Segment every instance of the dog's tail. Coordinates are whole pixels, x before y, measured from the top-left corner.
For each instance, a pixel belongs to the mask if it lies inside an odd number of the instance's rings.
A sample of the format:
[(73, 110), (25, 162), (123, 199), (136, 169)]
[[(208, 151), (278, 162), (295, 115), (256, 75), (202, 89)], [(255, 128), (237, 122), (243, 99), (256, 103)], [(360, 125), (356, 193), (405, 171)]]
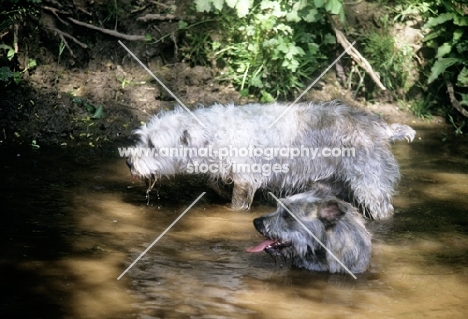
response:
[(409, 142), (413, 141), (414, 137), (415, 137), (416, 131), (414, 130), (410, 127), (406, 125), (400, 124), (393, 124), (389, 125), (389, 127), (392, 132), (392, 133), (390, 137), (390, 141), (392, 142), (405, 139)]

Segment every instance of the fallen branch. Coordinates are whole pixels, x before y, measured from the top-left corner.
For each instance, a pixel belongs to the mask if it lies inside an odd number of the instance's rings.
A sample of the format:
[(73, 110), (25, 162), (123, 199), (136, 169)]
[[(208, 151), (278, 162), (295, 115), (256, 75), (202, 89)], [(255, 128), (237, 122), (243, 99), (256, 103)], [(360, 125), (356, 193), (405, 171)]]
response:
[(60, 17), (60, 14), (64, 15), (68, 14), (67, 13), (59, 11), (58, 9), (51, 7), (46, 6), (42, 6), (41, 8), (48, 11), (52, 12), (57, 19), (61, 22), (66, 25), (70, 25)]
[[(353, 46), (348, 52), (348, 53), (358, 65), (368, 73), (372, 79), (378, 86), (382, 90), (386, 90), (385, 86), (381, 83), (379, 75), (373, 71), (372, 67), (366, 59), (361, 55), (357, 49)], [(342, 31), (338, 30), (335, 24), (331, 18), (330, 20), (331, 25), (336, 35), (337, 41), (341, 44), (344, 49), (346, 49), (352, 45), (347, 39)]]
[(165, 20), (176, 20), (177, 18), (175, 15), (171, 14), (163, 14), (165, 15), (159, 14), (147, 14), (143, 16), (137, 18), (137, 21), (142, 21), (144, 22), (158, 20), (164, 21)]
[(54, 31), (72, 40), (73, 41), (77, 44), (81, 46), (82, 48), (86, 49), (89, 47), (84, 43), (80, 42), (79, 40), (67, 33), (55, 28), (56, 29), (51, 29)]
[(130, 41), (146, 41), (146, 37), (145, 36), (135, 35), (129, 35), (118, 32), (113, 30), (102, 28), (86, 23), (76, 20), (70, 17), (69, 16), (68, 20), (77, 25), (81, 26), (98, 31), (102, 33), (110, 35), (119, 38)]
[(451, 82), (450, 81), (446, 81), (446, 83), (447, 89), (452, 106), (464, 116), (468, 118), (468, 111), (463, 108), (458, 100), (456, 99), (453, 86)]

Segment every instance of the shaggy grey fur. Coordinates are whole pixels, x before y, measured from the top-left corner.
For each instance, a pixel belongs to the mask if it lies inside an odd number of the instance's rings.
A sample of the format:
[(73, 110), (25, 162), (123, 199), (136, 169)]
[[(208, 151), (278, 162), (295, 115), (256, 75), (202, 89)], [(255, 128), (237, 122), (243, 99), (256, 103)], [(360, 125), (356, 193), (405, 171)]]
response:
[[(184, 147), (201, 148), (211, 147), (216, 150), (223, 147), (246, 148), (250, 146), (259, 148), (304, 147), (320, 149), (327, 148), (355, 148), (355, 157), (299, 157), (291, 158), (278, 156), (272, 159), (261, 157), (251, 157), (185, 156), (164, 157), (139, 154), (128, 157), (127, 162), (133, 175), (150, 182), (148, 192), (151, 188), (151, 181), (160, 179), (161, 177), (187, 173), (189, 167), (195, 163), (208, 165), (220, 163), (224, 169), (206, 174), (211, 186), (222, 195), (224, 185), (233, 184), (232, 199), (232, 208), (239, 210), (250, 208), (256, 190), (262, 188), (286, 196), (307, 190), (314, 182), (323, 182), (335, 185), (372, 218), (385, 219), (393, 215), (392, 196), (400, 175), (397, 163), (391, 151), (390, 142), (403, 139), (413, 140), (416, 132), (408, 126), (399, 124), (388, 125), (380, 117), (352, 107), (335, 102), (319, 103), (296, 103), (273, 127), (267, 128), (289, 105), (284, 103), (275, 103), (267, 105), (251, 104), (243, 106), (225, 105), (215, 105), (209, 108), (200, 108), (194, 111), (194, 115), (204, 123), (204, 128), (189, 114), (181, 108), (168, 112), (162, 112), (151, 119), (148, 124), (133, 132), (138, 139), (135, 148), (152, 148), (156, 149)], [(287, 167), (287, 171), (272, 172), (268, 175), (261, 172), (241, 172), (233, 170), (236, 163), (245, 163), (251, 165), (275, 164), (282, 168)]]
[[(367, 270), (371, 256), (371, 236), (365, 227), (362, 217), (353, 206), (332, 196), (327, 190), (322, 189), (299, 194), (280, 200), (345, 266), (353, 273), (361, 273)], [(347, 271), (292, 217), (280, 204), (274, 213), (254, 219), (254, 225), (258, 232), (267, 237), (266, 241), (257, 246), (246, 250), (252, 252), (258, 252), (263, 250), (274, 255), (282, 255), (291, 259), (294, 266), (316, 271), (328, 271), (332, 273), (343, 273)]]

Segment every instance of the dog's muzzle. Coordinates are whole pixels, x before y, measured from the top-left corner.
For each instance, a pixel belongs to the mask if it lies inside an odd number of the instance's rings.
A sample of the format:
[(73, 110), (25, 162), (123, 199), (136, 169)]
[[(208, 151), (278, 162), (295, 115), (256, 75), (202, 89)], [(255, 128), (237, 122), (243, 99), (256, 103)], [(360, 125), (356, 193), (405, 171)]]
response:
[(265, 229), (262, 217), (254, 219), (253, 223), (258, 232), (267, 237), (268, 238), (256, 246), (247, 248), (246, 252), (252, 252), (250, 253), (265, 251), (270, 254), (275, 255), (281, 255), (281, 250), (292, 245), (290, 242), (284, 242), (280, 239), (274, 239), (269, 237), (265, 230)]

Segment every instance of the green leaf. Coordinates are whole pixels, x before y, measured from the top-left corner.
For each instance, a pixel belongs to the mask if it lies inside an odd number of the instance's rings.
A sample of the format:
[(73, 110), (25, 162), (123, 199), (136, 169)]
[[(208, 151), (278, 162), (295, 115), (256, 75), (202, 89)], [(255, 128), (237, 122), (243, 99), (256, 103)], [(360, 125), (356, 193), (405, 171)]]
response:
[(41, 146), (37, 144), (36, 140), (32, 140), (31, 144), (30, 145), (31, 147), (35, 149), (39, 149), (40, 147)]
[(462, 99), (460, 102), (461, 106), (462, 105), (468, 106), (468, 94), (459, 93), (461, 94), (459, 95), (463, 98)]
[(329, 33), (328, 33), (324, 36), (323, 43), (324, 44), (336, 44), (336, 37), (333, 35)]
[[(288, 13), (284, 11), (283, 11), (280, 6), (280, 4), (279, 2), (275, 2), (266, 0), (261, 2), (260, 9), (263, 11), (270, 11), (273, 16), (278, 18), (283, 17)], [(270, 8), (271, 10), (271, 11), (269, 10)]]
[(457, 86), (464, 87), (468, 87), (468, 69), (465, 65), (459, 74), (458, 73), (457, 82)]
[(287, 21), (296, 22), (300, 21), (300, 18), (297, 11), (295, 10), (292, 11), (286, 14), (286, 19)]
[(316, 8), (320, 8), (324, 6), (325, 2), (325, 0), (314, 0), (314, 5)]
[(103, 107), (104, 106), (100, 105), (96, 108), (96, 110), (93, 116), (91, 117), (94, 119), (100, 119), (104, 116)]
[(5, 44), (0, 44), (0, 49), (7, 50), (5, 51), (13, 50), (13, 49), (12, 47)]
[(289, 49), (289, 47), (287, 43), (285, 43), (283, 37), (278, 37), (278, 45), (276, 49), (279, 51), (284, 52), (282, 53), (287, 53)]
[(252, 77), (249, 84), (254, 87), (261, 88), (265, 87), (260, 77), (260, 75), (255, 75), (257, 76)]
[(84, 102), (83, 101), (81, 98), (77, 97), (73, 97), (72, 101), (77, 104), (80, 105)]
[[(238, 0), (236, 6), (235, 6), (237, 13), (238, 17), (242, 18), (246, 16), (248, 14), (251, 7), (253, 3), (253, 0)], [(226, 3), (228, 2), (227, 0)]]
[(269, 93), (264, 90), (261, 90), (261, 102), (266, 103), (270, 103), (275, 101), (274, 97)]
[(320, 17), (318, 15), (318, 10), (314, 8), (309, 10), (307, 15), (306, 15), (302, 18), (307, 22), (311, 22), (309, 23), (315, 22), (320, 20)]
[(468, 26), (468, 17), (466, 16), (461, 16), (458, 15), (454, 16), (454, 24), (460, 26)]
[(442, 44), (438, 49), (437, 56), (436, 54), (436, 58), (440, 58), (446, 55), (451, 52), (452, 46), (452, 45), (446, 42), (447, 43)]
[(28, 66), (26, 67), (31, 68), (33, 68), (37, 66), (37, 63), (35, 59), (31, 59), (31, 57), (28, 62)]
[(221, 11), (224, 5), (225, 1), (223, 0), (209, 0), (211, 1), (213, 5), (216, 10)]
[(182, 30), (187, 28), (188, 24), (188, 23), (182, 20), (181, 20), (178, 22), (178, 26), (179, 30)]
[(217, 41), (213, 41), (212, 44), (212, 50), (215, 51), (219, 48), (221, 47), (221, 43)]
[(89, 113), (92, 113), (96, 111), (96, 107), (90, 103), (86, 102), (83, 101), (83, 104), (86, 108)]
[(239, 1), (240, 0), (225, 0), (226, 3), (229, 7), (234, 9)]
[(212, 9), (212, 5), (211, 1), (203, 0), (195, 0), (196, 10), (198, 12), (210, 12)]
[(21, 80), (22, 76), (22, 73), (20, 72), (13, 72), (13, 79), (16, 84), (19, 84)]
[(7, 67), (0, 67), (0, 81), (7, 82), (9, 81), (12, 76), (13, 78), (13, 72)]
[(343, 9), (343, 5), (341, 1), (339, 0), (328, 0), (325, 5), (325, 9), (332, 14), (338, 15)]
[(445, 22), (453, 19), (454, 17), (455, 16), (451, 13), (444, 13), (437, 16), (438, 17), (433, 17), (429, 18), (425, 25), (424, 24), (423, 28), (431, 28), (440, 24), (445, 23)]
[(432, 83), (434, 80), (438, 78), (440, 74), (446, 70), (449, 67), (455, 64), (455, 63), (462, 62), (460, 59), (454, 58), (444, 58), (437, 60), (434, 64), (431, 69), (431, 74), (428, 79), (428, 84)]
[(149, 34), (145, 34), (145, 41), (147, 42), (151, 42), (153, 39), (151, 35)]
[(9, 49), (11, 50), (8, 50), (7, 55), (7, 59), (11, 61), (13, 58), (15, 54), (15, 51), (13, 49)]
[(453, 36), (452, 40), (454, 43), (461, 39), (464, 33), (464, 30), (462, 29), (458, 29), (453, 32)]
[(433, 30), (427, 34), (425, 35), (423, 40), (424, 42), (428, 42), (434, 39), (435, 39), (440, 36), (443, 32), (442, 27), (441, 29), (437, 29)]
[(248, 97), (249, 91), (249, 89), (247, 88), (245, 89), (243, 89), (239, 91), (240, 95), (243, 97)]

